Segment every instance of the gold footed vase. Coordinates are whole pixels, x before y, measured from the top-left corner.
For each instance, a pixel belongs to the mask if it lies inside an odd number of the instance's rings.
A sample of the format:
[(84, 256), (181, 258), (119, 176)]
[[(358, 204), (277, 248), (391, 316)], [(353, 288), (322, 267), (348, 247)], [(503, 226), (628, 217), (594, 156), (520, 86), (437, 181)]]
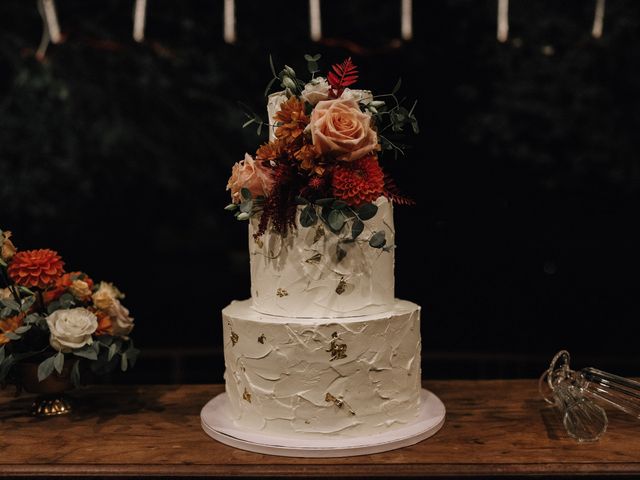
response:
[(67, 363), (60, 374), (55, 371), (48, 377), (40, 382), (37, 375), (38, 363), (26, 363), (19, 364), (19, 382), (20, 386), (24, 391), (38, 395), (32, 404), (30, 412), (32, 416), (39, 417), (48, 417), (69, 414), (73, 409), (71, 399), (65, 394), (74, 388), (71, 378), (71, 371), (74, 365), (70, 362)]

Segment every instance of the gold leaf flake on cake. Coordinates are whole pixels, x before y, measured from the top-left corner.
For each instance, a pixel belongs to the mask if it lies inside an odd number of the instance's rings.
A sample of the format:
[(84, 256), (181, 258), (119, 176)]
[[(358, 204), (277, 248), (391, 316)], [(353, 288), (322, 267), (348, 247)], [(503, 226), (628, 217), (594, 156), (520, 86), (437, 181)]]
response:
[(277, 296), (282, 298), (283, 297), (288, 296), (288, 294), (287, 290), (282, 288), (278, 288), (276, 292), (276, 294)]
[(322, 259), (322, 254), (320, 253), (316, 253), (311, 257), (304, 261), (307, 263), (312, 264), (318, 264)]
[(258, 341), (260, 344), (264, 344), (265, 340), (266, 340), (266, 336), (263, 334), (262, 334), (258, 337)]
[(330, 361), (336, 360), (343, 359), (347, 357), (346, 353), (347, 345), (340, 340), (338, 336), (337, 332), (333, 332), (332, 337), (329, 348), (326, 352), (328, 352), (332, 355)]
[(355, 415), (355, 413), (348, 404), (345, 403), (344, 400), (340, 399), (328, 392), (327, 392), (325, 397), (325, 401), (334, 403), (334, 405), (341, 409), (345, 407), (351, 415)]
[(335, 290), (338, 295), (340, 295), (345, 292), (347, 284), (343, 277), (342, 277), (339, 282), (338, 285)]
[(251, 403), (251, 393), (248, 392), (246, 388), (245, 387), (244, 392), (242, 398), (248, 402)]
[(232, 346), (235, 346), (239, 339), (239, 338), (238, 334), (233, 331), (231, 331), (230, 337), (232, 344)]
[(316, 230), (312, 244), (318, 242), (321, 238), (325, 236), (325, 231), (323, 226), (321, 225), (319, 225)]

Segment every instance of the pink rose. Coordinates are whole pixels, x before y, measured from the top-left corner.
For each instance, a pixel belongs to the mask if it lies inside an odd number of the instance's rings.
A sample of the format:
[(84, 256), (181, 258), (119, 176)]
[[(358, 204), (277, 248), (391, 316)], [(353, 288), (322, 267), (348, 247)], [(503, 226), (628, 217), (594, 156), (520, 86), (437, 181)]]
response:
[(332, 99), (318, 102), (311, 115), (309, 127), (311, 131), (313, 143), (321, 154), (334, 154), (338, 160), (347, 161), (353, 161), (379, 148), (376, 131), (372, 129), (370, 114), (361, 111), (357, 102), (352, 99)]
[(252, 194), (253, 198), (260, 196), (268, 196), (273, 188), (274, 180), (270, 170), (254, 160), (249, 154), (245, 154), (245, 159), (233, 165), (232, 173), (227, 185), (227, 190), (231, 190), (232, 203), (240, 203), (242, 200), (240, 192), (242, 188), (247, 188)]

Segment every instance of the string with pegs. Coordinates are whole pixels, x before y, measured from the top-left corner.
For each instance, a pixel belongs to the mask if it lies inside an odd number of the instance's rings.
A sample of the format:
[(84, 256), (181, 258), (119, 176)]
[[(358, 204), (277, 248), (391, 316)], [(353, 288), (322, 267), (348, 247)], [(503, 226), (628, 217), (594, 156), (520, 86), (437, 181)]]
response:
[(508, 38), (509, 28), (509, 21), (508, 14), (509, 4), (509, 0), (498, 0), (497, 23), (497, 40), (502, 43), (506, 42)]
[(401, 0), (401, 36), (403, 40), (408, 41), (413, 38), (412, 6), (412, 0)]
[(144, 40), (144, 36), (146, 19), (146, 10), (147, 0), (136, 0), (135, 3), (133, 15), (133, 37), (136, 42), (141, 42)]
[(49, 42), (56, 44), (61, 42), (61, 35), (54, 0), (38, 0), (37, 6), (43, 22), (43, 31), (40, 43), (36, 53), (36, 58), (40, 60), (44, 59)]
[(592, 29), (592, 36), (597, 39), (601, 38), (603, 33), (603, 23), (605, 11), (605, 0), (596, 0), (596, 6), (595, 10), (594, 21)]
[(230, 44), (234, 44), (237, 38), (236, 31), (236, 19), (235, 4), (235, 0), (224, 0), (224, 11), (223, 15), (224, 19), (224, 30), (223, 37), (225, 42)]
[(310, 31), (310, 36), (311, 40), (317, 42), (321, 40), (322, 36), (321, 17), (321, 13), (320, 0), (309, 0)]

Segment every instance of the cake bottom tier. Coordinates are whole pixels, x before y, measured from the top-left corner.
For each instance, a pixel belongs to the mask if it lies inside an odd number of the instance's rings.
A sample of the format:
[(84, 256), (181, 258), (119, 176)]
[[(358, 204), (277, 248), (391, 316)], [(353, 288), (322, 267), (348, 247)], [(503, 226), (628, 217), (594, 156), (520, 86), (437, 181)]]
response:
[(421, 350), (420, 327), (420, 306), (397, 299), (386, 313), (341, 319), (288, 318), (261, 314), (252, 309), (250, 300), (233, 302), (223, 310), (225, 373), (226, 388), (231, 407), (230, 414), (238, 426), (270, 434), (298, 434), (306, 436), (359, 436), (385, 432), (413, 421), (419, 414), (421, 383), (420, 354)]

